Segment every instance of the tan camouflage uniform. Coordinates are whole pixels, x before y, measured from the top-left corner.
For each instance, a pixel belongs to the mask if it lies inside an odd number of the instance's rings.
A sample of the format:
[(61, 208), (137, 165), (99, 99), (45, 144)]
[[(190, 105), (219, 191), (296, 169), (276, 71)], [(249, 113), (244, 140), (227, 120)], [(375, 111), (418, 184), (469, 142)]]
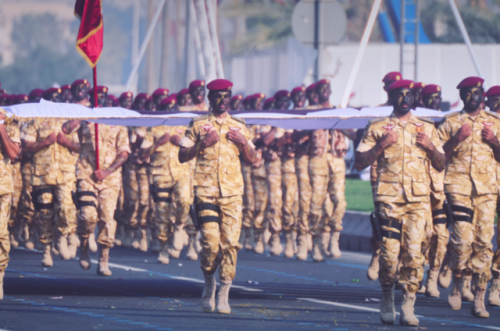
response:
[(10, 215), (9, 224), (9, 228), (13, 229), (17, 227), (19, 223), (20, 219), (18, 215), (19, 204), (22, 192), (23, 183), (21, 169), (21, 162), (16, 162), (11, 165), (12, 171), (12, 175), (14, 187), (14, 191), (12, 195), (12, 199)]
[[(264, 224), (269, 195), (267, 184), (267, 173), (265, 163), (263, 156), (265, 152), (265, 148), (256, 150), (256, 160), (252, 166), (252, 180), (255, 199), (253, 225), (256, 237), (261, 236), (267, 226), (267, 223)], [(264, 133), (269, 132), (268, 126), (263, 129), (267, 132), (262, 132), (262, 126), (255, 126), (255, 134), (260, 137)]]
[[(242, 224), (243, 228), (252, 228), (253, 224), (254, 215), (255, 207), (255, 196), (253, 184), (252, 179), (252, 165), (246, 164), (242, 164), (242, 172), (244, 183), (243, 206), (243, 219)], [(250, 139), (254, 139), (255, 126), (247, 126), (247, 129), (250, 135)]]
[(342, 132), (338, 130), (331, 130), (332, 142), (332, 153), (328, 156), (328, 160), (330, 171), (329, 195), (334, 207), (333, 212), (329, 220), (329, 224), (331, 228), (331, 231), (343, 231), (343, 226), (342, 222), (347, 205), (345, 198), (345, 177), (346, 167), (344, 157), (346, 154), (348, 147), (348, 140)]
[(285, 156), (282, 161), (283, 191), (283, 231), (288, 232), (294, 230), (297, 222), (299, 206), (298, 195), (298, 183), (295, 162), (295, 153), (293, 152)]
[(32, 168), (33, 168), (31, 160), (32, 158), (31, 154), (25, 153), (27, 152), (22, 152), (23, 156), (21, 164), (22, 184), (23, 184), (19, 207), (18, 208), (19, 220), (20, 224), (28, 225), (31, 228), (34, 222), (35, 211), (32, 199), (32, 188), (31, 184)]
[(421, 251), (421, 246), (425, 236), (426, 212), (430, 209), (429, 196), (429, 189), (427, 183), (426, 152), (415, 144), (418, 132), (426, 132), (439, 152), (443, 153), (434, 124), (411, 115), (406, 123), (400, 122), (393, 114), (389, 118), (371, 121), (366, 129), (362, 140), (358, 147), (357, 152), (366, 152), (373, 148), (382, 138), (388, 126), (394, 126), (392, 130), (396, 130), (399, 134), (398, 141), (386, 149), (378, 159), (377, 171), (378, 179), (377, 183), (376, 200), (379, 204), (379, 220), (383, 236), (381, 244), (379, 280), (383, 288), (388, 289), (392, 287), (396, 279), (398, 263), (402, 263), (398, 280), (405, 288), (408, 293), (416, 293), (423, 278), (423, 270), (424, 256)]
[(211, 112), (207, 115), (193, 118), (181, 142), (182, 147), (191, 147), (203, 140), (206, 134), (211, 130), (216, 130), (220, 139), (216, 144), (197, 153), (194, 185), (196, 198), (195, 202), (198, 214), (198, 219), (201, 229), (201, 267), (205, 275), (213, 275), (219, 266), (220, 281), (231, 281), (235, 278), (237, 257), (242, 218), (242, 198), (244, 186), (239, 157), (240, 152), (236, 144), (227, 139), (227, 135), (230, 129), (237, 130), (250, 140), (250, 135), (247, 130), (244, 121), (228, 115), (221, 124)]
[[(33, 164), (31, 180), (33, 201), (37, 215), (35, 219), (37, 226), (40, 243), (48, 244), (53, 241), (56, 227), (61, 236), (76, 232), (76, 209), (71, 194), (75, 189), (76, 180), (75, 175), (75, 166), (78, 155), (57, 142), (33, 155)], [(21, 139), (27, 142), (33, 142), (46, 139), (53, 131), (56, 135), (62, 132), (63, 121), (55, 119), (37, 119), (24, 126), (21, 135)], [(71, 142), (79, 144), (78, 132), (74, 132), (66, 136)]]
[[(108, 247), (112, 247), (114, 243), (114, 239), (116, 228), (116, 222), (114, 219), (114, 212), (116, 207), (122, 179), (121, 171), (118, 170), (112, 173), (102, 181), (96, 182), (92, 176), (96, 168), (95, 141), (95, 128), (94, 124), (82, 121), (80, 130), (81, 144), (81, 152), (76, 169), (76, 174), (78, 182), (77, 186), (80, 204), (85, 203), (86, 205), (81, 207), (80, 213), (78, 219), (78, 234), (83, 238), (88, 238), (98, 225), (98, 235), (97, 242), (102, 245)], [(99, 159), (100, 169), (106, 170), (115, 160), (118, 154), (122, 152), (126, 152), (130, 153), (130, 145), (126, 127), (116, 126), (99, 125)], [(80, 195), (84, 192), (89, 192), (89, 195)]]
[(454, 136), (465, 122), (472, 126), (472, 135), (460, 143), (452, 153), (448, 162), (444, 184), (445, 191), (450, 196), (454, 219), (451, 240), (451, 258), (450, 267), (456, 275), (460, 275), (465, 269), (471, 269), (479, 285), (486, 285), (491, 276), (491, 269), (493, 256), (492, 245), (492, 240), (494, 233), (494, 221), (498, 191), (496, 171), (497, 164), (491, 146), (482, 139), (481, 133), (485, 124), (489, 124), (493, 132), (500, 138), (500, 122), (497, 114), (481, 111), (475, 119), (463, 111), (447, 115), (438, 130), (440, 139), (444, 145)]
[[(12, 177), (12, 167), (11, 162), (3, 146), (1, 146), (0, 161), (0, 272), (4, 272), (7, 267), (9, 260), (10, 244), (8, 228), (8, 225), (10, 213), (10, 207), (12, 200), (12, 194), (14, 190), (14, 185)], [(5, 128), (8, 135), (12, 142), (20, 144), (20, 130), (18, 124), (14, 122), (10, 122), (6, 121)]]
[(311, 183), (309, 175), (309, 156), (306, 151), (301, 151), (297, 153), (297, 157), (295, 163), (298, 182), (299, 200), (298, 223), (298, 227), (300, 235), (307, 235), (309, 232), (309, 218), (310, 207), (312, 196), (312, 190)]

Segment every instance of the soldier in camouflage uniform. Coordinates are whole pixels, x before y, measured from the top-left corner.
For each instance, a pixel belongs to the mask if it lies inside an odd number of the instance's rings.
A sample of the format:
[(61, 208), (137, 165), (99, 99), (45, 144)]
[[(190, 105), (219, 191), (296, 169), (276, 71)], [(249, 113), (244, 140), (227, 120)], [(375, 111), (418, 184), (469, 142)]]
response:
[(209, 83), (207, 87), (210, 91), (208, 97), (212, 111), (207, 115), (193, 118), (180, 144), (179, 158), (180, 162), (186, 162), (196, 157), (196, 169), (194, 179), (196, 209), (201, 232), (201, 265), (205, 278), (205, 285), (202, 297), (202, 307), (205, 312), (213, 312), (215, 308), (215, 279), (214, 274), (219, 267), (220, 287), (217, 297), (217, 313), (230, 313), (231, 309), (228, 302), (228, 294), (236, 272), (236, 264), (242, 218), (242, 205), (243, 183), (239, 154), (247, 163), (252, 163), (255, 158), (255, 152), (247, 131), (244, 120), (237, 119), (227, 114), (231, 97), (231, 91), (232, 83), (223, 79), (218, 79)]
[(426, 164), (427, 160), (438, 171), (443, 171), (445, 164), (445, 159), (433, 122), (415, 117), (410, 111), (413, 103), (413, 82), (406, 80), (398, 80), (386, 88), (393, 104), (394, 110), (390, 117), (371, 121), (364, 132), (364, 136), (357, 149), (355, 167), (359, 171), (378, 160), (376, 198), (378, 205), (378, 218), (382, 235), (380, 258), (380, 282), (383, 292), (380, 313), (381, 321), (385, 324), (393, 324), (395, 320), (394, 291), (399, 262), (401, 266), (399, 274), (399, 282), (403, 288), (403, 298), (400, 319), (401, 325), (418, 326), (419, 322), (414, 313), (416, 294), (423, 277), (424, 256), (421, 251), (421, 246), (425, 236), (426, 212), (430, 208)]
[(473, 306), (471, 312), (476, 317), (485, 318), (489, 317), (484, 304), (484, 300), (487, 284), (491, 277), (491, 269), (493, 256), (492, 245), (492, 240), (494, 233), (494, 221), (498, 191), (496, 171), (497, 163), (500, 159), (500, 123), (498, 114), (483, 111), (480, 107), (483, 97), (483, 79), (476, 77), (467, 77), (457, 87), (460, 91), (460, 96), (464, 104), (464, 110), (446, 116), (438, 130), (448, 162), (444, 184), (447, 200), (453, 212), (453, 220), (450, 252), (451, 256), (450, 268), (453, 272), (453, 287), (448, 299), (451, 310), (461, 309), (463, 280), (464, 272), (468, 269), (472, 270), (475, 289)]
[(208, 106), (205, 101), (205, 96), (206, 92), (205, 85), (205, 81), (203, 80), (193, 80), (189, 85), (189, 93), (191, 97), (193, 104), (192, 110), (197, 111), (207, 111), (209, 110)]
[(5, 113), (2, 108), (0, 111), (0, 143), (1, 147), (0, 160), (0, 244), (0, 300), (3, 300), (3, 282), (4, 276), (9, 260), (10, 244), (8, 226), (10, 210), (10, 206), (12, 201), (12, 194), (14, 190), (14, 185), (12, 177), (11, 161), (16, 159), (20, 150), (20, 130), (18, 124), (8, 119), (5, 121)]

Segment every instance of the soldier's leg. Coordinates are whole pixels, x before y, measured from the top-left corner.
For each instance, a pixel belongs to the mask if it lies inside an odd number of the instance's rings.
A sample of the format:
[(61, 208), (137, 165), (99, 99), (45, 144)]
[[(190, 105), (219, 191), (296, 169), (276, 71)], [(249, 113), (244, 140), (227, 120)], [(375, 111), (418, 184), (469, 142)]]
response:
[(292, 258), (294, 255), (294, 243), (293, 232), (295, 228), (296, 224), (297, 210), (298, 187), (297, 176), (295, 173), (283, 173), (283, 186), (284, 190), (283, 195), (283, 229), (285, 233), (286, 238), (285, 257)]
[[(367, 273), (367, 278), (370, 280), (376, 280), (379, 276), (379, 265), (380, 247), (380, 243), (375, 234), (374, 228), (372, 230), (371, 244), (372, 246), (372, 256)], [(370, 179), (372, 191), (372, 196), (375, 208), (374, 213), (378, 215), (378, 204), (376, 200), (377, 186), (377, 160), (371, 165), (370, 172)]]
[[(74, 180), (66, 183), (57, 185), (54, 190), (55, 200), (55, 207), (57, 211), (56, 218), (56, 224), (58, 235), (58, 247), (61, 257), (66, 260), (72, 257), (73, 251), (69, 249), (68, 245), (69, 239), (69, 235), (75, 233), (77, 225), (76, 218), (77, 211), (72, 198), (72, 194), (76, 189)], [(74, 252), (76, 255), (76, 247), (74, 247)]]
[(44, 252), (42, 260), (42, 265), (51, 267), (53, 264), (51, 253), (52, 245), (54, 240), (55, 226), (55, 218), (56, 212), (54, 204), (54, 186), (34, 186), (32, 195), (34, 204), (37, 211), (37, 215), (35, 221), (37, 225), (39, 240), (44, 246), (43, 248)]
[(90, 236), (94, 234), (98, 220), (98, 191), (90, 180), (79, 180), (77, 183), (77, 191), (80, 208), (77, 221), (77, 232), (80, 238), (80, 243), (79, 264), (84, 270), (88, 270), (90, 267), (90, 253), (89, 240)]
[(431, 193), (431, 207), (432, 211), (433, 233), (431, 237), (428, 253), (430, 270), (429, 268), (426, 287), (426, 296), (431, 297), (439, 297), (439, 291), (437, 285), (439, 275), (439, 271), (442, 265), (446, 253), (449, 240), (449, 232), (447, 228), (447, 220), (444, 208), (444, 196), (438, 195)]
[(147, 218), (149, 207), (150, 192), (149, 191), (149, 181), (146, 169), (143, 167), (137, 171), (137, 180), (139, 191), (138, 190), (139, 196), (138, 200), (137, 219), (138, 225), (136, 234), (137, 236), (134, 235), (133, 247), (138, 249), (146, 253), (148, 249), (147, 232)]
[(35, 247), (37, 233), (34, 220), (35, 211), (32, 199), (32, 187), (30, 182), (31, 176), (31, 172), (26, 170), (26, 167), (32, 167), (28, 164), (23, 166), (23, 186), (19, 210), (21, 220), (21, 224), (24, 224), (24, 232), (23, 236), (25, 241), (25, 245), (26, 249), (34, 249)]
[(265, 178), (257, 177), (253, 176), (253, 183), (255, 198), (255, 207), (253, 223), (254, 230), (255, 240), (254, 252), (261, 254), (264, 252), (263, 233), (264, 231), (263, 227), (265, 212), (267, 207), (268, 201), (268, 196), (267, 179)]
[(325, 225), (323, 221), (324, 204), (327, 196), (328, 176), (320, 175), (310, 174), (312, 191), (312, 196), (309, 217), (309, 221), (310, 231), (313, 237), (313, 246), (312, 257), (314, 262), (323, 262), (324, 258), (321, 247), (321, 236), (324, 230)]
[[(492, 263), (492, 280), (489, 292), (488, 299), (488, 304), (491, 306), (500, 306), (500, 221), (497, 220), (497, 248), (494, 255)], [(500, 197), (497, 201), (497, 215), (500, 215)]]
[(247, 250), (251, 250), (253, 247), (252, 228), (253, 222), (253, 218), (255, 207), (255, 198), (252, 180), (251, 167), (252, 166), (242, 165), (242, 169), (244, 184), (243, 207), (243, 214), (242, 229), (240, 241), (241, 247)]
[(177, 250), (181, 250), (184, 246), (185, 226), (187, 222), (189, 213), (190, 204), (192, 200), (191, 195), (190, 186), (191, 188), (191, 182), (190, 177), (186, 176), (181, 178), (177, 181), (173, 187), (173, 193), (175, 197), (176, 206), (175, 213), (175, 221), (173, 237), (173, 248)]
[(139, 201), (139, 190), (136, 173), (136, 169), (135, 165), (130, 163), (131, 162), (126, 162), (123, 167), (123, 185), (125, 201), (124, 213), (125, 217), (125, 236), (122, 243), (123, 246), (128, 248), (132, 247), (132, 243), (134, 238), (134, 232), (137, 228), (137, 212)]
[(330, 245), (330, 254), (335, 258), (341, 257), (341, 252), (339, 246), (339, 241), (340, 233), (343, 229), (342, 221), (344, 216), (347, 205), (345, 198), (345, 162), (343, 158), (338, 158), (330, 155), (329, 161), (330, 167), (330, 176), (329, 195), (334, 205), (334, 210), (331, 218), (329, 224), (332, 230)]
[(115, 211), (114, 217), (117, 223), (117, 229), (115, 237), (115, 245), (120, 246), (122, 245), (122, 242), (124, 238), (125, 233), (124, 222), (124, 197), (123, 182), (121, 186), (120, 185), (120, 190), (117, 203), (117, 207)]
[(269, 229), (271, 233), (271, 237), (269, 241), (270, 242), (271, 250), (270, 250), (272, 255), (279, 255), (283, 252), (283, 248), (281, 244), (279, 235), (282, 229), (282, 212), (283, 204), (282, 181), (282, 175), (273, 174), (268, 176), (269, 199), (268, 208), (267, 219), (269, 223)]
[(8, 225), (10, 213), (10, 206), (12, 199), (12, 194), (6, 194), (0, 195), (0, 300), (4, 299), (3, 298), (3, 281), (5, 269), (7, 268), (9, 260), (10, 244), (9, 238)]
[(18, 210), (20, 198), (22, 193), (22, 189), (23, 183), (21, 171), (20, 169), (21, 165), (20, 163), (14, 163), (12, 166), (12, 176), (14, 188), (14, 192), (12, 193), (11, 212), (10, 210), (9, 227), (10, 239), (12, 247), (18, 247), (19, 245), (20, 233), (22, 228), (21, 219), (18, 214)]
[(160, 243), (160, 249), (158, 258), (158, 262), (162, 264), (169, 264), (169, 252), (168, 241), (171, 235), (173, 226), (171, 220), (171, 215), (173, 210), (171, 189), (174, 184), (173, 182), (167, 182), (160, 179), (160, 178), (156, 176), (153, 178), (155, 195), (155, 208), (154, 221), (156, 228), (155, 232)]
[(306, 261), (308, 253), (307, 236), (309, 233), (309, 214), (312, 195), (312, 191), (308, 168), (309, 166), (309, 155), (303, 155), (296, 160), (296, 169), (298, 178), (299, 196), (299, 208), (297, 221), (299, 234), (298, 237), (297, 259)]

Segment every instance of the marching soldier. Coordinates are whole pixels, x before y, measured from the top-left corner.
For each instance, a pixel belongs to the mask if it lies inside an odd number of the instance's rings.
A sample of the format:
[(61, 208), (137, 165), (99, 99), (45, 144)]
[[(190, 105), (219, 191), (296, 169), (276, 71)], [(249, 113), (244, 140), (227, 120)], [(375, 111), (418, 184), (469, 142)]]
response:
[(317, 93), (316, 88), (317, 83), (313, 83), (307, 87), (306, 90), (306, 97), (308, 101), (308, 109), (316, 109), (319, 103), (319, 98)]
[(191, 97), (193, 105), (192, 110), (197, 111), (208, 111), (209, 109), (207, 105), (206, 106), (205, 97), (206, 92), (205, 85), (205, 81), (203, 80), (193, 80), (189, 85), (189, 93)]
[(176, 97), (171, 95), (171, 96), (168, 97), (162, 100), (159, 106), (158, 110), (163, 111), (178, 111), (178, 108), (176, 104)]
[(201, 229), (201, 265), (205, 278), (205, 285), (202, 297), (202, 309), (207, 312), (212, 312), (216, 309), (215, 302), (215, 294), (216, 284), (214, 274), (219, 267), (220, 287), (217, 297), (217, 313), (230, 313), (231, 309), (228, 302), (228, 295), (236, 270), (237, 253), (239, 245), (238, 240), (240, 235), (242, 216), (242, 205), (243, 183), (239, 155), (241, 154), (245, 162), (253, 163), (255, 156), (253, 145), (249, 140), (249, 136), (244, 121), (228, 115), (232, 83), (223, 79), (218, 79), (209, 83), (207, 87), (210, 91), (208, 97), (212, 111), (206, 115), (193, 118), (180, 144), (179, 158), (180, 162), (186, 162), (196, 157), (196, 170), (194, 178), (195, 196), (195, 201), (199, 225)]
[[(97, 107), (107, 107), (108, 92), (108, 88), (105, 86), (97, 86)], [(94, 103), (94, 89), (92, 88), (93, 89), (89, 89), (89, 94), (91, 107), (96, 107)]]
[(66, 103), (73, 103), (73, 98), (71, 90), (71, 85), (65, 85), (61, 87), (61, 102)]
[(30, 104), (31, 103), (39, 103), (39, 102), (42, 97), (44, 91), (41, 89), (35, 89), (31, 91), (28, 96)]
[(85, 106), (90, 106), (90, 103), (88, 101), (89, 94), (88, 93), (90, 86), (89, 82), (85, 79), (79, 79), (74, 82), (71, 86), (71, 90), (73, 98), (73, 103)]
[(417, 84), (416, 82), (413, 89), (415, 97), (414, 102), (413, 109), (415, 109), (418, 107), (423, 108), (424, 106), (422, 99), (421, 93), (423, 89), (424, 87), (425, 89), (426, 84), (421, 82), (418, 82)]
[(442, 97), (441, 94), (441, 87), (437, 85), (433, 84), (429, 84), (431, 85), (427, 85), (422, 89), (421, 96), (424, 109), (425, 108), (436, 110), (440, 110), (441, 108)]
[(418, 327), (419, 322), (414, 313), (414, 305), (418, 288), (423, 276), (424, 257), (420, 249), (425, 236), (426, 212), (429, 208), (429, 191), (426, 182), (426, 168), (424, 160), (428, 160), (437, 171), (443, 171), (445, 164), (445, 158), (433, 123), (416, 117), (410, 112), (413, 101), (412, 82), (408, 80), (398, 80), (386, 88), (394, 108), (393, 114), (388, 118), (371, 121), (365, 131), (364, 136), (357, 149), (355, 167), (360, 171), (378, 159), (376, 193), (375, 197), (378, 204), (378, 222), (380, 226), (373, 230), (381, 232), (380, 243), (381, 247), (380, 258), (380, 282), (383, 292), (380, 313), (381, 321), (385, 324), (393, 324), (395, 320), (394, 297), (394, 286), (398, 269), (398, 263), (402, 264), (399, 275), (399, 281), (403, 286), (403, 299), (401, 307), (400, 324)]
[(133, 94), (132, 92), (124, 92), (120, 95), (119, 100), (119, 106), (126, 109), (131, 109), (134, 99)]
[(302, 86), (294, 88), (291, 92), (291, 100), (293, 103), (293, 108), (296, 109), (303, 109), (307, 100), (306, 93), (306, 88)]
[(474, 316), (481, 318), (489, 317), (484, 304), (485, 295), (487, 284), (491, 277), (491, 269), (493, 256), (492, 245), (492, 240), (494, 233), (494, 221), (498, 191), (496, 171), (497, 163), (500, 159), (500, 123), (498, 114), (483, 111), (480, 107), (483, 97), (483, 79), (478, 77), (467, 77), (457, 87), (460, 91), (460, 97), (464, 104), (464, 110), (447, 115), (439, 127), (438, 131), (448, 163), (444, 184), (447, 201), (451, 206), (452, 212), (451, 258), (450, 267), (453, 272), (453, 285), (452, 290), (448, 297), (448, 302), (452, 310), (460, 310), (462, 301), (463, 277), (471, 269), (475, 287), (473, 304), (471, 312)]
[(263, 110), (270, 110), (275, 109), (275, 99), (273, 97), (269, 97), (271, 98), (266, 99), (263, 104)]
[(187, 107), (183, 109), (181, 108), (181, 110), (191, 110), (191, 106), (193, 105), (193, 102), (190, 94), (188, 89), (183, 89), (177, 93), (176, 97), (178, 106), (180, 107)]
[(158, 110), (160, 105), (162, 101), (168, 97), (169, 91), (168, 89), (162, 88), (158, 88), (153, 92), (152, 96), (151, 96), (155, 105), (155, 109)]
[(239, 111), (244, 110), (244, 105), (242, 101), (243, 100), (243, 96), (240, 94), (239, 94), (232, 97), (230, 107), (231, 105), (231, 110), (235, 111)]
[(42, 97), (45, 100), (58, 103), (59, 102), (61, 101), (61, 89), (59, 88), (49, 88), (43, 92)]

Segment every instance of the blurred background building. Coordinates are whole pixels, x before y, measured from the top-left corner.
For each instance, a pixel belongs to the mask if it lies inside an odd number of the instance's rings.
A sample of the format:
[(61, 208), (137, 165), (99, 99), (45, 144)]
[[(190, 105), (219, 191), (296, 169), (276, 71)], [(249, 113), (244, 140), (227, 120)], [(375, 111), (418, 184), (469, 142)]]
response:
[[(312, 83), (317, 52), (313, 47), (302, 44), (294, 35), (292, 27), (292, 13), (299, 0), (204, 0), (213, 6), (213, 22), (217, 32), (222, 64), (213, 64), (222, 71), (225, 77), (235, 83), (234, 92), (246, 94), (262, 92), (269, 96), (279, 89), (287, 89)], [(75, 50), (75, 42), (79, 22), (73, 14), (74, 0), (1, 0), (0, 5), (0, 83), (10, 93), (25, 93), (34, 88), (46, 88), (70, 83), (78, 78), (91, 78), (91, 70)], [(132, 91), (151, 92), (160, 86), (177, 92), (191, 81), (208, 75), (202, 54), (204, 36), (198, 28), (195, 4), (192, 0), (167, 0), (162, 9), (137, 75), (130, 83)], [(418, 81), (443, 85), (443, 97), (453, 109), (460, 106), (455, 88), (458, 81), (465, 76), (477, 74), (447, 0), (420, 0), (420, 44), (418, 52)], [(98, 68), (99, 84), (107, 85), (115, 95), (124, 91), (149, 27), (162, 0), (103, 0), (104, 26), (104, 49)], [(385, 101), (386, 97), (380, 80), (387, 71), (400, 70), (399, 26), (400, 22), (400, 0), (384, 0), (349, 101), (352, 106), (375, 106)], [(458, 7), (470, 37), (477, 58), (489, 86), (500, 83), (500, 47), (500, 0), (456, 0)], [(320, 78), (330, 78), (332, 83), (332, 104), (339, 104), (372, 6), (373, 0), (338, 0), (346, 14), (347, 24), (346, 32), (339, 44), (325, 47), (322, 52)], [(413, 64), (405, 63), (403, 76), (414, 79)], [(408, 47), (407, 52), (412, 53), (413, 42), (410, 35), (406, 40)]]

